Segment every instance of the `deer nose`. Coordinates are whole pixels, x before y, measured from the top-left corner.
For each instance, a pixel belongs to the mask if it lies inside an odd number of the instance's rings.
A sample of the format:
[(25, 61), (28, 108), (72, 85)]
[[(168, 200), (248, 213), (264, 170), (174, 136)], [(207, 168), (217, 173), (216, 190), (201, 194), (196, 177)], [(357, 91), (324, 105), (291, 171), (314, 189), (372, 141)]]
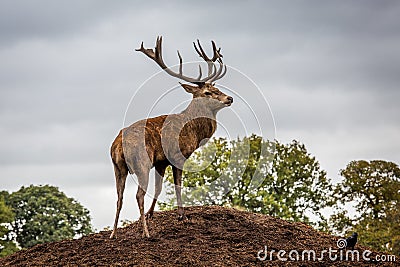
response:
[(229, 96), (226, 98), (231, 102), (229, 103), (233, 103), (233, 97)]

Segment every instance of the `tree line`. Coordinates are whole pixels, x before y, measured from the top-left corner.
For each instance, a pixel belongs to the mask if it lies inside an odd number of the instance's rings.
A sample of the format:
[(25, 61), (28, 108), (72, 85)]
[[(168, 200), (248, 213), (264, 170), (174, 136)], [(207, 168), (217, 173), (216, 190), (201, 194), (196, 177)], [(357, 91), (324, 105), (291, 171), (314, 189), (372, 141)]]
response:
[(8, 255), (22, 248), (28, 248), (34, 245), (42, 243), (75, 238), (91, 233), (93, 231), (89, 211), (73, 198), (68, 197), (56, 187), (48, 185), (38, 186), (32, 185), (28, 187), (22, 187), (18, 191), (11, 193), (4, 191), (0, 191), (0, 257)]
[[(380, 250), (400, 255), (400, 169), (396, 163), (379, 160), (354, 160), (339, 172), (342, 180), (334, 184), (321, 167), (317, 159), (308, 152), (305, 145), (295, 140), (287, 144), (266, 140), (259, 136), (253, 135), (230, 141), (224, 138), (214, 138), (201, 149), (195, 152), (185, 165), (183, 187), (183, 198), (185, 205), (222, 205), (270, 215), (287, 220), (306, 223), (320, 230), (342, 236), (357, 232), (359, 236), (359, 243)], [(166, 176), (167, 201), (158, 205), (164, 210), (174, 208), (175, 202), (172, 172), (168, 170)], [(323, 215), (334, 211), (331, 216)]]
[[(304, 144), (295, 140), (287, 144), (266, 140), (256, 134), (230, 141), (224, 138), (214, 138), (189, 158), (184, 166), (183, 197), (185, 205), (221, 205), (274, 216), (286, 220), (306, 223), (320, 230), (342, 236), (357, 232), (361, 244), (397, 255), (400, 255), (400, 169), (396, 163), (380, 160), (356, 160), (351, 162), (340, 171), (341, 181), (334, 184), (321, 167), (317, 159), (308, 152)], [(56, 187), (48, 185), (38, 186), (31, 185), (14, 192), (0, 191), (0, 257), (10, 254), (21, 248), (27, 248), (36, 244), (74, 238), (93, 232), (89, 211), (74, 199), (67, 196)], [(167, 202), (157, 204), (163, 210), (174, 208), (175, 202), (172, 172), (168, 168), (164, 185), (167, 196)]]

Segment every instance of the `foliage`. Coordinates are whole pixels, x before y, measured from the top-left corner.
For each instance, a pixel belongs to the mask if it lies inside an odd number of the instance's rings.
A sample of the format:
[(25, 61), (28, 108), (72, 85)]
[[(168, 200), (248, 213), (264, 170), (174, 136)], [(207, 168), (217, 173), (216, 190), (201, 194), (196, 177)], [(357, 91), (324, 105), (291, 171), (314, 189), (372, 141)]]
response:
[(14, 214), (11, 209), (10, 207), (6, 206), (5, 202), (2, 196), (0, 196), (0, 257), (3, 257), (13, 253), (14, 252), (18, 250), (18, 249), (15, 243), (11, 240), (9, 240), (9, 237), (10, 231), (8, 227), (14, 220)]
[[(344, 180), (335, 187), (335, 197), (338, 203), (336, 208), (339, 212), (332, 216), (330, 220), (332, 226), (338, 233), (347, 234), (354, 231), (359, 233), (360, 243), (373, 248), (390, 252), (394, 254), (400, 255), (400, 169), (396, 163), (379, 160), (369, 161), (359, 160), (350, 162), (345, 169), (340, 172)], [(350, 217), (343, 205), (350, 202), (354, 203), (356, 214)]]
[(21, 189), (9, 195), (6, 199), (6, 203), (12, 208), (15, 215), (15, 221), (11, 224), (12, 230), (16, 236), (16, 240), (21, 247), (25, 248), (30, 247), (36, 244), (72, 238), (87, 234), (92, 232), (89, 211), (78, 202), (72, 198), (68, 197), (56, 187), (48, 185), (40, 186), (31, 186), (27, 187), (21, 187)]
[[(213, 139), (200, 150), (196, 151), (187, 161), (184, 166), (183, 199), (185, 205), (221, 205), (233, 207), (239, 207), (250, 211), (273, 215), (288, 220), (310, 222), (310, 215), (318, 219), (321, 224), (324, 220), (320, 210), (329, 204), (331, 187), (325, 171), (321, 170), (318, 161), (308, 153), (304, 145), (296, 141), (286, 144), (267, 141), (255, 135), (245, 138), (228, 141), (224, 138)], [(168, 185), (167, 195), (171, 197), (169, 203), (160, 205), (160, 209), (169, 209), (174, 202), (173, 195), (173, 187)], [(172, 174), (168, 171), (166, 180), (173, 181)]]

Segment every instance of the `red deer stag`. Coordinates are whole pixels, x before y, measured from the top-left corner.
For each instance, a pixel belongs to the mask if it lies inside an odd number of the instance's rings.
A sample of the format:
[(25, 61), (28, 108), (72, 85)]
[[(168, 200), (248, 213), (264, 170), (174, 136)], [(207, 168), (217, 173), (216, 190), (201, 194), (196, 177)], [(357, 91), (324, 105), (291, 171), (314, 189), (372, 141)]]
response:
[[(143, 44), (135, 51), (140, 51), (153, 60), (166, 72), (170, 75), (192, 84), (181, 84), (184, 89), (194, 97), (186, 109), (178, 114), (164, 115), (139, 121), (121, 130), (111, 146), (111, 155), (115, 173), (117, 193), (118, 197), (114, 227), (110, 238), (116, 237), (117, 226), (122, 203), (126, 179), (128, 172), (137, 175), (139, 185), (136, 197), (138, 203), (143, 230), (143, 236), (150, 237), (145, 219), (152, 217), (155, 205), (162, 188), (162, 180), (167, 166), (172, 166), (178, 209), (178, 216), (180, 220), (185, 218), (181, 197), (182, 170), (186, 159), (212, 136), (216, 129), (216, 114), (219, 110), (232, 104), (233, 98), (223, 93), (215, 87), (213, 82), (223, 77), (226, 72), (226, 67), (223, 63), (220, 51), (212, 40), (213, 58), (208, 57), (198, 41), (194, 44), (194, 48), (201, 58), (207, 62), (208, 76), (203, 79), (200, 65), (199, 69), (199, 76), (194, 78), (183, 75), (182, 70), (182, 58), (178, 50), (180, 63), (178, 73), (171, 70), (164, 62), (162, 56), (162, 37), (158, 37), (156, 43), (155, 50), (144, 48)], [(149, 179), (149, 170), (155, 166), (155, 190), (153, 202), (148, 212), (144, 215), (144, 197), (146, 193)]]

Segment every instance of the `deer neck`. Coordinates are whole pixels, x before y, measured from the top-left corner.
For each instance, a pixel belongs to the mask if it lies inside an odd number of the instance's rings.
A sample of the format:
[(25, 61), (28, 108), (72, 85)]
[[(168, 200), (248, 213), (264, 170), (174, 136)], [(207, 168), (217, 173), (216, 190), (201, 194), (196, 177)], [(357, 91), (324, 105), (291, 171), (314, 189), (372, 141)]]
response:
[(216, 115), (217, 111), (212, 110), (205, 101), (200, 101), (194, 98), (189, 105), (181, 114), (184, 118), (188, 127), (194, 129), (198, 137), (199, 142), (200, 141), (206, 138), (210, 138), (215, 131), (217, 126), (216, 121)]
[(207, 105), (207, 101), (203, 101), (196, 98), (194, 98), (190, 103), (186, 109), (180, 113), (189, 119), (193, 119), (201, 117), (204, 117), (216, 120), (216, 114), (217, 112), (213, 110)]

